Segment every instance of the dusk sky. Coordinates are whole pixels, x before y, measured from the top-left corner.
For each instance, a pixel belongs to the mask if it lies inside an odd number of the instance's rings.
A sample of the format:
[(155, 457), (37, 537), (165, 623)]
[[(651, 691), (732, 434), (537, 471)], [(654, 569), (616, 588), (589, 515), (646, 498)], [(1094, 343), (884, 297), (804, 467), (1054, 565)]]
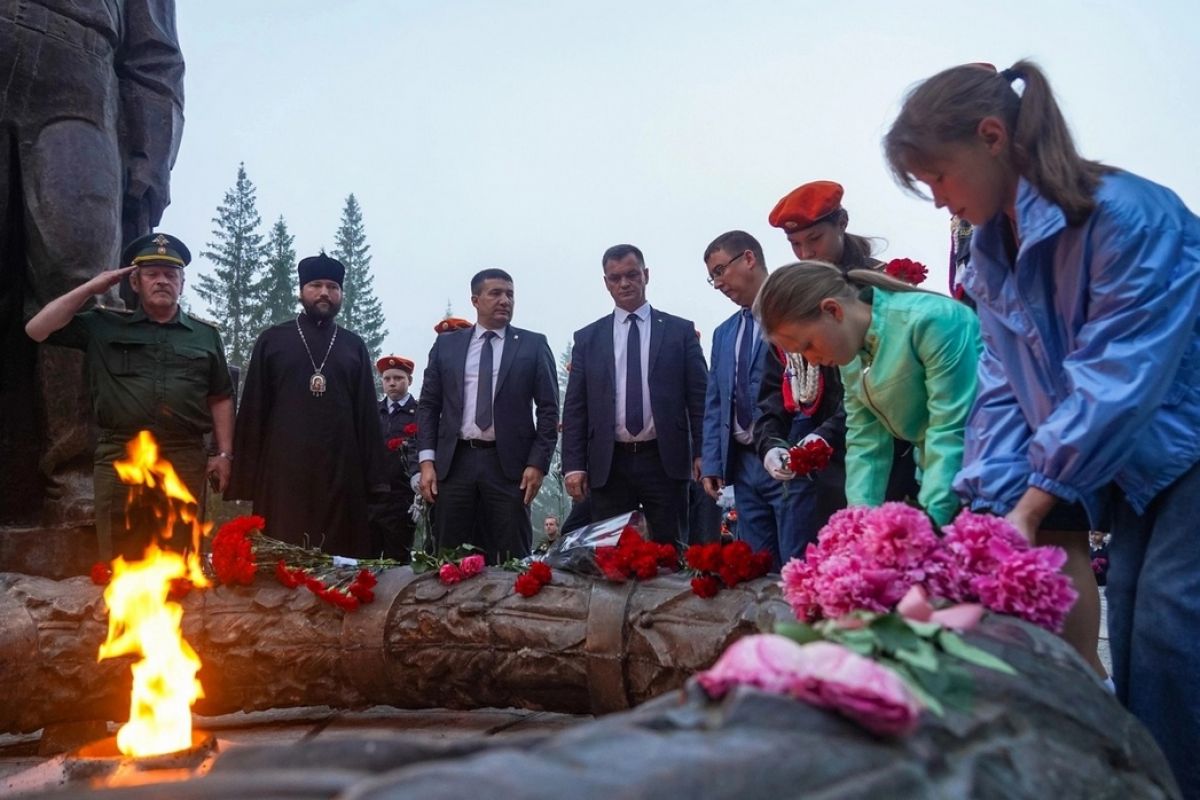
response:
[[(387, 2), (383, 0), (197, 0), (179, 3), (178, 26), (187, 68), (184, 136), (161, 229), (181, 236), (198, 255), (212, 239), (212, 218), (242, 161), (256, 186), (264, 234), (282, 213), (294, 234), (299, 257), (331, 248), (345, 198), (353, 191), (362, 205), (376, 284), (389, 325), (383, 350), (415, 358), (419, 374), (448, 301), (456, 314), (471, 317), (468, 278), (482, 267), (502, 267), (516, 278), (516, 325), (545, 332), (557, 356), (578, 328), (611, 310), (598, 261), (605, 248), (620, 241), (637, 244), (646, 254), (651, 305), (695, 321), (707, 351), (712, 331), (735, 307), (704, 281), (703, 249), (718, 233), (741, 227), (762, 240), (771, 267), (792, 260), (782, 233), (766, 225), (767, 214), (782, 194), (811, 179), (833, 179), (845, 185), (851, 232), (879, 238), (883, 257), (910, 257), (930, 265), (930, 286), (944, 291), (949, 238), (947, 214), (895, 187), (885, 168), (879, 142), (910, 85), (954, 63), (989, 61), (1000, 67), (1030, 56), (1047, 70), (1083, 153), (1170, 186), (1194, 209), (1200, 208), (1200, 162), (1195, 151), (1200, 119), (1200, 5), (1181, 2), (833, 3), (775, 2)], [(189, 283), (212, 265), (197, 256)], [(208, 311), (188, 288), (194, 312)]]

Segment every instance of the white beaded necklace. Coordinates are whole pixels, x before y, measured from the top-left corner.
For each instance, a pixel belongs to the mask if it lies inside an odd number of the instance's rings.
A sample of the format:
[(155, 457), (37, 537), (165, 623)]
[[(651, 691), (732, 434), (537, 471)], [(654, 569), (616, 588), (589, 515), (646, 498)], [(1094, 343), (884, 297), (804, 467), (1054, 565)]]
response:
[(808, 363), (799, 353), (786, 353), (787, 363), (786, 375), (789, 380), (793, 398), (800, 405), (807, 405), (812, 403), (816, 397), (820, 386), (820, 367)]

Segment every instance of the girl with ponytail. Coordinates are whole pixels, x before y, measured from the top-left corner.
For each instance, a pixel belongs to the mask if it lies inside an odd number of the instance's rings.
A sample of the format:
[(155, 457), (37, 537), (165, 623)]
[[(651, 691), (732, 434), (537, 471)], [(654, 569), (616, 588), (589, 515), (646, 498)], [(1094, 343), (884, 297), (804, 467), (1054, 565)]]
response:
[(877, 506), (884, 501), (893, 460), (893, 437), (911, 444), (921, 475), (915, 499), (939, 526), (948, 523), (961, 507), (950, 483), (962, 464), (964, 423), (975, 394), (979, 328), (972, 310), (951, 298), (915, 289), (911, 284), (870, 269), (843, 270), (826, 262), (804, 261), (773, 270), (755, 299), (754, 312), (768, 341), (787, 352), (801, 354), (808, 363), (840, 368), (846, 413), (846, 500), (851, 505)]
[[(910, 191), (927, 185), (936, 204), (976, 225), (964, 287), (978, 307), (985, 347), (980, 361), (979, 396), (967, 426), (965, 465), (954, 486), (971, 507), (1005, 514), (1032, 541), (1066, 546), (1070, 573), (1088, 614), (1094, 651), (1097, 596), (1088, 561), (1086, 530), (1107, 528), (1106, 505), (1111, 515), (1108, 626), (1117, 695), (1154, 735), (1174, 769), (1185, 797), (1200, 798), (1200, 763), (1194, 752), (1200, 727), (1200, 550), (1195, 539), (1200, 510), (1200, 222), (1173, 192), (1155, 183), (1080, 156), (1043, 72), (1027, 60), (1002, 71), (978, 63), (945, 70), (912, 89), (883, 143), (887, 159), (897, 181)], [(1085, 633), (1074, 611), (1066, 632)]]

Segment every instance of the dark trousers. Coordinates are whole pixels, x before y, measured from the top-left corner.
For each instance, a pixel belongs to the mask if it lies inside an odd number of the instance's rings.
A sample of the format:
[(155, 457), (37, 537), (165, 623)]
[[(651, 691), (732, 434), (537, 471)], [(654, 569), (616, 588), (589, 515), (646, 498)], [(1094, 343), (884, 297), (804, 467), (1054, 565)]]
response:
[(469, 543), (484, 550), (489, 563), (498, 564), (510, 558), (523, 558), (531, 553), (532, 531), (529, 508), (524, 505), (520, 481), (505, 477), (495, 447), (476, 449), (461, 442), (456, 449), (450, 470), (444, 480), (439, 480), (433, 522), (434, 532), (439, 548), (445, 549)]
[(772, 554), (772, 571), (777, 571), (792, 558), (803, 558), (808, 544), (817, 542), (817, 484), (806, 477), (784, 482), (773, 479), (765, 469), (753, 448), (734, 444), (729, 451), (733, 463), (733, 484), (738, 517), (737, 538), (750, 544), (754, 551), (767, 550)]
[(416, 527), (409, 512), (414, 500), (413, 492), (405, 490), (395, 490), (390, 492), (382, 499), (370, 503), (368, 507), (368, 516), (370, 528), (370, 552), (373, 557), (380, 557), (398, 560), (402, 563), (409, 563)]
[(593, 487), (591, 491), (593, 501), (592, 520), (597, 521), (641, 508), (649, 528), (650, 536), (654, 541), (662, 543), (685, 544), (688, 540), (688, 481), (669, 478), (663, 468), (657, 447), (652, 445), (632, 452), (620, 447), (615, 448), (610, 472), (604, 487)]
[(1200, 759), (1196, 759), (1200, 733), (1200, 603), (1200, 550), (1196, 542), (1196, 521), (1200, 511), (1200, 463), (1159, 493), (1140, 516), (1118, 491), (1113, 516), (1106, 595), (1114, 681), (1118, 699), (1148, 728), (1170, 763), (1185, 799), (1200, 798)]

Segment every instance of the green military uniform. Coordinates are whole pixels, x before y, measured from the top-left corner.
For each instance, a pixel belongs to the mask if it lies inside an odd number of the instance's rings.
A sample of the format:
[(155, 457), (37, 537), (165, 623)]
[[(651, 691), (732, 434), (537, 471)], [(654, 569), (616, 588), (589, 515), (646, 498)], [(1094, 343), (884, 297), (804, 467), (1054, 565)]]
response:
[(877, 506), (884, 501), (893, 459), (893, 437), (913, 443), (920, 474), (919, 504), (940, 526), (949, 523), (961, 505), (950, 484), (962, 465), (966, 419), (976, 395), (976, 369), (982, 344), (978, 320), (972, 309), (947, 297), (924, 292), (893, 292), (876, 288), (867, 295), (872, 301), (872, 318), (860, 356), (842, 368), (847, 416), (846, 497), (849, 505)]
[(102, 558), (107, 558), (106, 546), (127, 557), (140, 557), (148, 538), (148, 530), (134, 536), (125, 530), (125, 489), (111, 464), (124, 457), (126, 444), (142, 430), (149, 430), (159, 444), (160, 456), (170, 461), (197, 501), (201, 501), (207, 458), (202, 436), (212, 430), (212, 418), (207, 398), (232, 396), (232, 385), (218, 329), (179, 310), (169, 323), (155, 323), (141, 310), (128, 312), (97, 308), (76, 314), (68, 325), (52, 334), (47, 341), (53, 344), (84, 350), (97, 434), (94, 468), (96, 523)]

